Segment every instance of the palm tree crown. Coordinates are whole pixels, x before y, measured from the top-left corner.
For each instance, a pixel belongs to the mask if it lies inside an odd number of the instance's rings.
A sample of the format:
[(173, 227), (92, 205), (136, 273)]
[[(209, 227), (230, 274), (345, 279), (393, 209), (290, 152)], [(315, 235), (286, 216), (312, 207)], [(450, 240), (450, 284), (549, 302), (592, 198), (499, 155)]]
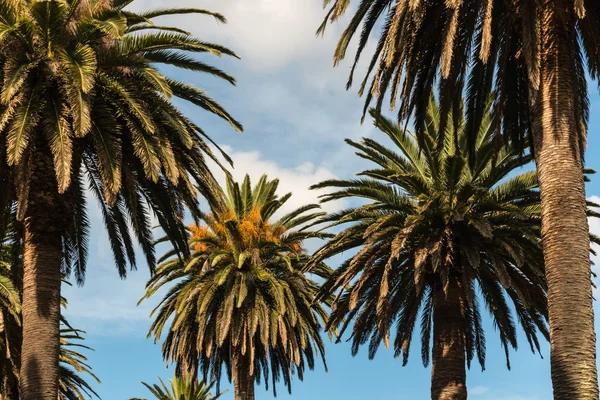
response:
[[(325, 309), (313, 302), (318, 286), (304, 274), (303, 269), (308, 259), (301, 245), (306, 240), (328, 236), (301, 227), (321, 215), (318, 204), (304, 206), (272, 222), (273, 215), (284, 205), (291, 195), (277, 196), (278, 180), (269, 181), (264, 175), (253, 189), (248, 175), (241, 186), (229, 179), (227, 183), (228, 196), (223, 195), (221, 203), (211, 207), (211, 213), (202, 215), (203, 224), (192, 226), (190, 244), (194, 254), (183, 262), (171, 252), (162, 257), (163, 262), (148, 285), (146, 299), (166, 284), (174, 284), (156, 309), (157, 315), (150, 332), (158, 340), (166, 324), (173, 319), (163, 346), (163, 354), (167, 361), (176, 362), (181, 369), (196, 374), (198, 362), (205, 377), (211, 376), (219, 382), (223, 364), (229, 377), (236, 385), (236, 396), (245, 391), (247, 399), (253, 399), (254, 381), (264, 379), (267, 389), (270, 373), (274, 392), (276, 380), (282, 379), (289, 388), (294, 370), (302, 380), (305, 368), (313, 369), (316, 356), (324, 357), (323, 341), (320, 336), (321, 322), (326, 316)], [(311, 271), (318, 276), (325, 276), (329, 269), (321, 262)]]
[[(151, 385), (144, 383), (143, 384), (152, 394), (157, 400), (218, 400), (225, 392), (214, 396), (210, 393), (215, 383), (215, 381), (207, 385), (204, 381), (194, 382), (187, 378), (178, 376), (175, 374), (173, 379), (169, 380), (170, 388), (159, 377), (160, 385), (157, 384)], [(144, 400), (146, 399), (135, 399), (129, 400)]]
[[(532, 160), (530, 156), (521, 157), (505, 147), (494, 157), (490, 114), (486, 114), (476, 142), (475, 165), (471, 168), (465, 158), (467, 143), (463, 121), (459, 121), (459, 133), (448, 129), (440, 131), (440, 116), (438, 106), (431, 100), (428, 108), (424, 145), (421, 150), (409, 132), (372, 110), (376, 126), (392, 140), (393, 149), (366, 137), (359, 143), (347, 140), (359, 156), (374, 163), (375, 167), (359, 174), (365, 178), (354, 180), (329, 180), (313, 187), (336, 189), (323, 197), (324, 202), (344, 198), (363, 198), (369, 202), (320, 219), (334, 226), (351, 223), (315, 253), (314, 262), (318, 263), (327, 258), (357, 248), (357, 254), (343, 262), (322, 287), (321, 295), (331, 295), (338, 292), (327, 328), (341, 326), (340, 337), (348, 328), (352, 329), (352, 351), (355, 355), (362, 344), (369, 343), (369, 357), (373, 358), (382, 341), (407, 363), (412, 336), (420, 314), (423, 363), (427, 366), (432, 350), (436, 369), (436, 349), (446, 327), (457, 331), (455, 339), (460, 345), (455, 355), (462, 358), (462, 374), (464, 379), (465, 357), (468, 366), (475, 355), (483, 368), (485, 361), (485, 337), (481, 322), (481, 304), (487, 308), (497, 328), (508, 359), (508, 349), (518, 347), (514, 313), (533, 350), (539, 350), (538, 335), (548, 336), (546, 324), (547, 313), (543, 255), (540, 245), (540, 205), (535, 171), (505, 178)], [(443, 151), (435, 152), (438, 142), (443, 142)], [(441, 398), (432, 388), (433, 398)], [(430, 345), (433, 330), (433, 350)]]
[[(334, 66), (346, 57), (349, 45), (355, 35), (359, 35), (359, 42), (347, 87), (353, 84), (355, 69), (375, 30), (381, 27), (377, 44), (358, 94), (366, 93), (365, 113), (374, 98), (380, 110), (386, 93), (390, 94), (391, 108), (399, 101), (398, 116), (402, 120), (414, 115), (415, 128), (418, 138), (424, 129), (429, 97), (436, 89), (439, 96), (440, 113), (445, 116), (462, 105), (465, 87), (467, 96), (465, 128), (470, 139), (470, 150), (477, 133), (490, 95), (494, 95), (494, 125), (503, 120), (502, 131), (522, 148), (523, 140), (530, 136), (530, 94), (539, 88), (541, 83), (540, 67), (550, 49), (540, 47), (552, 35), (539, 28), (541, 24), (552, 25), (555, 21), (541, 21), (541, 8), (533, 2), (524, 2), (519, 6), (496, 0), (446, 0), (419, 1), (363, 0), (353, 14), (335, 49)], [(600, 6), (594, 0), (581, 0), (564, 7), (561, 15), (553, 15), (565, 24), (573, 23), (573, 33), (581, 38), (581, 43), (571, 43), (568, 75), (574, 84), (574, 94), (578, 97), (574, 102), (579, 125), (572, 142), (584, 148), (588, 110), (585, 55), (588, 71), (593, 79), (597, 79), (600, 71), (600, 54), (596, 45), (600, 37)], [(325, 6), (330, 8), (317, 33), (322, 34), (328, 23), (337, 21), (352, 8), (350, 0), (325, 0)]]
[(155, 24), (153, 19), (164, 15), (198, 13), (213, 16), (217, 21), (226, 22), (222, 15), (199, 9), (164, 9), (137, 14), (124, 9), (132, 0), (104, 0), (82, 1), (71, 0), (35, 1), (11, 0), (0, 4), (0, 44), (5, 49), (0, 56), (0, 132), (5, 139), (0, 143), (0, 177), (6, 184), (1, 205), (17, 200), (20, 220), (24, 217), (33, 192), (31, 171), (45, 153), (51, 154), (51, 170), (55, 170), (56, 191), (61, 194), (61, 205), (73, 218), (63, 228), (68, 261), (75, 263), (80, 281), (85, 270), (85, 252), (88, 223), (85, 210), (84, 181), (95, 196), (99, 199), (119, 271), (124, 276), (127, 261), (135, 263), (127, 221), (131, 224), (151, 267), (155, 264), (151, 243), (149, 207), (155, 213), (172, 238), (185, 244), (185, 230), (179, 221), (184, 204), (197, 211), (197, 201), (192, 181), (209, 197), (211, 181), (205, 162), (206, 156), (213, 157), (203, 130), (174, 107), (169, 100), (176, 97), (190, 102), (228, 121), (238, 130), (242, 129), (240, 124), (202, 90), (163, 75), (160, 65), (211, 74), (234, 84), (235, 79), (221, 70), (190, 57), (190, 53), (236, 56), (232, 51), (224, 47), (202, 41), (179, 29)]

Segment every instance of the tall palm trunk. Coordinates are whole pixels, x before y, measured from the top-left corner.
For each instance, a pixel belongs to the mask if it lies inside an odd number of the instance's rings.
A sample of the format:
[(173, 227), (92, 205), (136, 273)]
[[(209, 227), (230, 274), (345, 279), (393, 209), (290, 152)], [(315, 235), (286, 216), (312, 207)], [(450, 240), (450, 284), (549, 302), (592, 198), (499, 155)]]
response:
[(460, 294), (460, 289), (457, 283), (453, 281), (447, 291), (447, 296), (440, 287), (434, 294), (434, 299), (432, 365), (432, 371), (431, 394), (432, 400), (463, 400), (467, 398), (466, 379), (465, 336), (465, 322), (463, 314), (462, 300)]
[(22, 317), (23, 336), (21, 357), (20, 392), (20, 400), (47, 400), (56, 399), (58, 395), (59, 353), (60, 348), (59, 335), (62, 245), (61, 234), (64, 228), (64, 220), (67, 216), (58, 193), (52, 157), (45, 141), (38, 138), (31, 170), (31, 182), (28, 207), (26, 212), (23, 263), (23, 294)]
[(235, 356), (233, 363), (234, 397), (234, 400), (254, 400), (254, 376), (250, 374), (250, 368), (248, 356)]
[(582, 155), (576, 139), (579, 120), (576, 115), (574, 94), (576, 90), (572, 68), (573, 50), (577, 45), (572, 1), (560, 0), (543, 0), (540, 7), (541, 55), (540, 86), (538, 90), (532, 89), (533, 130), (536, 163), (540, 182), (542, 214), (542, 236), (548, 286), (548, 294), (551, 352), (551, 373), (555, 399), (564, 400), (599, 399), (596, 363), (596, 343), (593, 317), (588, 227), (586, 212), (585, 189), (582, 168)]

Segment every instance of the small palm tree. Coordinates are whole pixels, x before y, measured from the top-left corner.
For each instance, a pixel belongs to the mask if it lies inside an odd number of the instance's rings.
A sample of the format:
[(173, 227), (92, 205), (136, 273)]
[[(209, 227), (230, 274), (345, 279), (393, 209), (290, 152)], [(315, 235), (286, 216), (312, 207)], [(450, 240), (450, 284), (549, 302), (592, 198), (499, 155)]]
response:
[[(225, 392), (214, 396), (210, 393), (215, 383), (215, 381), (207, 385), (203, 380), (195, 382), (185, 377), (180, 377), (175, 372), (173, 379), (169, 380), (170, 384), (170, 390), (160, 377), (160, 386), (157, 384), (152, 385), (142, 382), (142, 383), (152, 394), (157, 400), (218, 400)], [(133, 398), (132, 400), (144, 400), (146, 399)]]
[[(499, 334), (509, 368), (508, 349), (518, 347), (515, 314), (533, 351), (539, 351), (539, 334), (548, 339), (544, 262), (540, 241), (540, 204), (536, 172), (515, 173), (531, 161), (531, 156), (521, 156), (504, 146), (495, 157), (491, 114), (486, 114), (476, 139), (475, 163), (470, 167), (466, 157), (467, 138), (459, 114), (456, 132), (451, 126), (441, 131), (440, 111), (432, 99), (427, 110), (424, 143), (420, 151), (415, 138), (400, 126), (372, 110), (375, 124), (393, 143), (393, 147), (387, 147), (372, 139), (364, 139), (359, 143), (347, 140), (359, 156), (374, 163), (374, 167), (359, 174), (365, 178), (354, 180), (328, 180), (313, 187), (335, 189), (323, 197), (324, 202), (345, 198), (365, 198), (368, 203), (322, 218), (321, 222), (337, 226), (351, 223), (315, 253), (314, 262), (319, 263), (332, 256), (357, 249), (357, 253), (345, 261), (322, 286), (321, 296), (336, 295), (327, 329), (341, 327), (340, 338), (348, 328), (352, 330), (352, 352), (356, 355), (361, 345), (368, 343), (369, 357), (373, 358), (382, 342), (407, 363), (414, 329), (421, 322), (421, 355), (425, 367), (432, 360), (431, 399), (467, 399), (466, 370), (474, 357), (484, 368), (486, 348), (481, 316), (482, 305), (488, 310)], [(434, 151), (440, 142), (443, 150)]]
[(462, 97), (466, 96), (466, 134), (470, 137), (468, 149), (472, 153), (489, 95), (494, 96), (495, 131), (510, 139), (518, 151), (533, 146), (542, 196), (542, 216), (551, 336), (551, 369), (555, 398), (561, 400), (597, 400), (599, 395), (589, 250), (585, 186), (582, 171), (589, 113), (588, 76), (597, 81), (600, 76), (600, 2), (596, 0), (380, 0), (325, 0), (324, 5), (330, 7), (320, 31), (324, 30), (328, 20), (336, 21), (346, 13), (352, 14), (335, 50), (334, 65), (345, 57), (352, 37), (361, 36), (348, 86), (352, 85), (354, 69), (374, 36), (377, 43), (358, 93), (366, 93), (365, 111), (372, 99), (380, 109), (385, 98), (390, 98), (392, 109), (398, 104), (399, 120), (414, 122), (419, 144), (424, 142), (427, 107), (430, 95), (435, 92), (439, 95), (442, 126), (449, 122), (445, 116), (462, 106)]
[[(136, 14), (125, 9), (133, 0), (9, 0), (0, 2), (0, 179), (2, 183), (1, 210), (16, 206), (18, 221), (24, 224), (23, 351), (20, 383), (22, 400), (52, 399), (58, 395), (61, 266), (68, 271), (73, 269), (79, 284), (84, 280), (89, 229), (86, 207), (86, 189), (98, 199), (119, 273), (124, 277), (128, 266), (135, 267), (134, 239), (139, 242), (150, 268), (156, 266), (150, 222), (154, 214), (177, 249), (186, 254), (187, 246), (183, 214), (186, 207), (197, 217), (200, 210), (195, 185), (209, 200), (215, 183), (205, 162), (207, 157), (214, 157), (204, 131), (179, 111), (170, 100), (182, 99), (226, 120), (238, 131), (241, 125), (202, 90), (164, 75), (160, 66), (203, 72), (235, 84), (235, 79), (222, 71), (192, 57), (191, 53), (236, 56), (230, 49), (200, 40), (176, 27), (164, 27), (155, 23), (155, 18), (165, 15), (198, 13), (211, 16), (222, 22), (226, 21), (222, 15), (199, 9), (163, 9)], [(0, 214), (0, 226), (4, 225), (4, 214)]]
[[(275, 394), (275, 382), (282, 379), (290, 391), (293, 372), (302, 380), (305, 368), (313, 369), (316, 358), (320, 355), (325, 363), (323, 342), (321, 336), (321, 322), (326, 316), (326, 311), (313, 301), (319, 286), (303, 272), (308, 258), (301, 244), (307, 240), (329, 236), (306, 229), (302, 226), (323, 215), (318, 205), (306, 205), (272, 222), (273, 216), (286, 202), (292, 194), (279, 197), (276, 193), (279, 181), (269, 181), (264, 175), (253, 189), (247, 175), (241, 187), (229, 178), (227, 182), (228, 196), (222, 195), (222, 201), (211, 207), (211, 213), (202, 215), (203, 224), (192, 226), (190, 242), (192, 253), (190, 258), (183, 260), (175, 256), (175, 251), (165, 254), (155, 276), (149, 282), (145, 299), (167, 284), (174, 284), (154, 312), (157, 313), (149, 334), (158, 340), (166, 325), (170, 324), (163, 346), (163, 355), (167, 362), (175, 362), (179, 371), (194, 377), (201, 371), (205, 379), (209, 377), (219, 382), (223, 368), (234, 383), (236, 400), (254, 400), (254, 383), (263, 379), (267, 388), (271, 378)], [(318, 276), (326, 277), (330, 269), (320, 262), (311, 272)]]

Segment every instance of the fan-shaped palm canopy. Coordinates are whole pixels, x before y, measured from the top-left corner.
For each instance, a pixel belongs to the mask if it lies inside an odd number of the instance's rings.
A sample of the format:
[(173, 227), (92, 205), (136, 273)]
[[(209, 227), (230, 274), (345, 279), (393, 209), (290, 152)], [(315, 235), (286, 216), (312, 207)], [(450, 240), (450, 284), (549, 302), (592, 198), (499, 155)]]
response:
[[(248, 400), (253, 398), (255, 380), (263, 379), (268, 389), (269, 374), (275, 391), (275, 383), (281, 378), (290, 389), (292, 375), (295, 371), (301, 380), (306, 368), (313, 369), (316, 356), (324, 357), (323, 342), (320, 335), (321, 323), (326, 317), (326, 311), (313, 300), (319, 286), (303, 272), (308, 258), (302, 244), (309, 239), (324, 238), (328, 235), (306, 229), (304, 225), (323, 215), (318, 205), (307, 205), (274, 220), (274, 215), (283, 208), (291, 193), (280, 197), (276, 193), (279, 181), (270, 181), (264, 175), (253, 188), (247, 175), (242, 186), (228, 178), (227, 185), (228, 196), (223, 195), (221, 203), (211, 206), (211, 213), (202, 215), (203, 223), (191, 227), (190, 247), (193, 251), (190, 259), (180, 260), (171, 252), (164, 256), (156, 274), (148, 284), (146, 299), (166, 284), (173, 285), (156, 309), (156, 317), (150, 332), (158, 340), (165, 326), (171, 324), (163, 346), (164, 357), (169, 362), (175, 362), (181, 370), (196, 374), (198, 363), (204, 376), (221, 380), (222, 366), (236, 385), (236, 397), (241, 391), (246, 392)], [(325, 264), (319, 263), (310, 271), (318, 276), (326, 276), (329, 270)]]
[[(539, 350), (539, 335), (548, 336), (544, 264), (540, 241), (540, 203), (536, 173), (519, 171), (531, 161), (531, 156), (521, 156), (504, 146), (495, 157), (491, 114), (486, 113), (476, 140), (475, 162), (471, 168), (465, 158), (467, 143), (462, 117), (458, 115), (457, 133), (450, 127), (442, 131), (439, 110), (432, 98), (427, 110), (423, 145), (420, 149), (411, 133), (372, 110), (376, 126), (393, 144), (389, 147), (367, 137), (359, 143), (347, 140), (357, 151), (357, 155), (372, 163), (374, 167), (359, 174), (362, 178), (354, 180), (329, 180), (313, 187), (333, 190), (322, 197), (325, 202), (345, 198), (365, 198), (366, 204), (321, 218), (321, 222), (334, 226), (350, 224), (314, 254), (314, 262), (319, 263), (332, 256), (357, 249), (357, 253), (343, 262), (321, 289), (322, 296), (338, 293), (327, 328), (341, 327), (340, 338), (348, 328), (352, 330), (352, 352), (356, 355), (361, 345), (369, 343), (369, 358), (374, 357), (381, 343), (393, 347), (395, 355), (407, 362), (415, 326), (420, 322), (422, 360), (426, 366), (430, 358), (432, 329), (434, 365), (436, 356), (437, 330), (442, 333), (453, 314), (458, 331), (456, 355), (468, 363), (476, 356), (483, 368), (485, 361), (485, 338), (481, 317), (482, 305), (488, 310), (498, 332), (508, 360), (508, 349), (517, 347), (517, 322), (522, 328), (532, 350)], [(442, 151), (436, 151), (439, 142), (443, 144)]]

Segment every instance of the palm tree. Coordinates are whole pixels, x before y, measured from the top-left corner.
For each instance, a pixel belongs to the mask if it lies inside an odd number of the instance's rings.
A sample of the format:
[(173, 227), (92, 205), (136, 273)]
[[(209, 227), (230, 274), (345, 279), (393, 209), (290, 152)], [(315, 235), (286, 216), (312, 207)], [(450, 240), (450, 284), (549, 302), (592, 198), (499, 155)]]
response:
[[(169, 380), (170, 384), (170, 390), (160, 377), (160, 387), (157, 383), (151, 386), (149, 384), (142, 382), (142, 383), (152, 394), (157, 400), (217, 400), (226, 392), (213, 396), (210, 392), (215, 383), (214, 381), (208, 385), (203, 381), (199, 381), (194, 384), (188, 379), (184, 377), (179, 377), (175, 372), (173, 379)], [(144, 399), (134, 398), (129, 400), (146, 400)]]
[[(470, 144), (467, 148), (473, 153), (477, 134), (489, 94), (494, 96), (495, 127), (521, 151), (527, 138), (533, 148), (539, 177), (542, 205), (542, 233), (548, 288), (552, 378), (555, 400), (599, 399), (596, 359), (596, 340), (594, 330), (585, 190), (582, 168), (589, 110), (586, 70), (594, 80), (598, 78), (600, 70), (600, 2), (593, 0), (504, 1), (500, 0), (362, 0), (354, 12), (336, 47), (334, 65), (345, 57), (349, 43), (363, 23), (358, 48), (348, 87), (352, 84), (354, 69), (376, 26), (383, 28), (359, 93), (367, 92), (365, 111), (374, 97), (379, 110), (387, 92), (394, 108), (399, 98), (398, 118), (403, 121), (413, 118), (419, 143), (423, 145), (427, 104), (431, 93), (436, 90), (440, 100), (440, 113), (445, 116), (462, 104), (462, 96), (466, 94), (466, 129)], [(354, 2), (347, 0), (325, 0), (331, 7), (319, 31), (324, 30), (328, 20), (337, 21)]]
[[(20, 245), (19, 233), (12, 224), (1, 242), (0, 261), (0, 370), (2, 374), (2, 380), (0, 384), (0, 400), (9, 400), (19, 398), (18, 383), (22, 335), (21, 324), (21, 300), (20, 289), (22, 285), (22, 259), (19, 253)], [(80, 374), (87, 374), (100, 384), (99, 380), (93, 373), (90, 366), (86, 363), (87, 359), (80, 349), (94, 350), (82, 344), (85, 332), (72, 327), (65, 318), (61, 316), (60, 345), (60, 363), (58, 400), (84, 400), (93, 396), (100, 398), (97, 394)], [(62, 306), (66, 309), (67, 303), (64, 297), (61, 301)]]
[[(407, 364), (413, 332), (419, 320), (421, 325), (421, 353), (424, 366), (432, 362), (431, 399), (467, 399), (466, 370), (474, 357), (485, 368), (485, 334), (481, 321), (481, 306), (485, 306), (497, 328), (509, 368), (509, 348), (518, 348), (515, 318), (521, 326), (532, 350), (539, 352), (539, 336), (548, 337), (544, 262), (540, 241), (540, 209), (537, 177), (535, 172), (516, 173), (532, 160), (530, 155), (521, 156), (504, 145), (494, 156), (492, 113), (485, 114), (475, 142), (474, 165), (470, 166), (465, 156), (468, 143), (461, 117), (457, 118), (458, 132), (451, 126), (442, 131), (439, 107), (431, 99), (426, 116), (426, 126), (421, 150), (412, 134), (372, 109), (375, 125), (392, 141), (392, 148), (367, 138), (358, 143), (348, 140), (359, 156), (375, 164), (373, 168), (358, 174), (364, 178), (353, 180), (328, 180), (313, 187), (334, 190), (323, 196), (323, 201), (364, 198), (366, 203), (322, 218), (321, 222), (336, 226), (351, 223), (315, 253), (313, 263), (319, 263), (335, 255), (358, 249), (357, 253), (344, 261), (321, 288), (320, 296), (335, 296), (327, 329), (340, 329), (340, 339), (348, 327), (352, 329), (352, 352), (356, 355), (361, 345), (368, 343), (369, 358), (373, 358), (382, 342)], [(442, 143), (442, 151), (436, 152), (438, 143)]]
[[(148, 334), (158, 341), (165, 326), (170, 324), (163, 346), (163, 355), (166, 361), (176, 363), (178, 371), (195, 378), (200, 368), (205, 380), (209, 377), (219, 384), (224, 365), (229, 381), (233, 380), (236, 400), (254, 400), (254, 383), (264, 380), (266, 389), (271, 378), (274, 394), (276, 382), (281, 378), (291, 392), (291, 379), (294, 371), (302, 381), (305, 368), (313, 369), (316, 357), (321, 356), (325, 365), (323, 340), (320, 335), (322, 321), (327, 315), (323, 307), (312, 302), (319, 286), (302, 271), (308, 259), (301, 245), (307, 240), (329, 236), (306, 229), (302, 226), (324, 214), (313, 204), (302, 207), (272, 222), (273, 215), (284, 206), (291, 195), (277, 196), (278, 179), (270, 181), (264, 175), (253, 189), (248, 175), (241, 186), (228, 178), (227, 183), (228, 196), (222, 195), (222, 201), (211, 207), (211, 213), (202, 215), (203, 224), (192, 226), (190, 244), (192, 255), (183, 261), (172, 251), (164, 255), (156, 274), (148, 284), (145, 298), (149, 298), (159, 289), (167, 284), (173, 285), (153, 312), (158, 312)], [(318, 276), (326, 277), (330, 269), (321, 262), (310, 272)]]
[[(124, 278), (128, 265), (135, 268), (134, 237), (140, 243), (151, 270), (155, 264), (150, 218), (155, 215), (177, 249), (186, 254), (187, 248), (183, 211), (186, 205), (197, 218), (199, 210), (195, 184), (208, 199), (215, 183), (205, 163), (206, 157), (214, 157), (207, 143), (209, 139), (201, 128), (182, 115), (170, 100), (175, 97), (192, 103), (226, 120), (240, 131), (242, 126), (202, 90), (163, 75), (157, 67), (161, 65), (207, 73), (232, 83), (236, 82), (231, 76), (192, 57), (191, 53), (236, 56), (233, 52), (221, 46), (202, 41), (175, 27), (164, 27), (154, 23), (154, 19), (163, 15), (198, 13), (212, 16), (224, 23), (223, 15), (196, 9), (164, 9), (137, 14), (124, 9), (134, 0), (10, 0), (0, 2), (0, 135), (0, 180), (3, 184), (0, 209), (5, 210), (14, 204), (17, 209), (17, 219), (24, 223), (23, 353), (20, 384), (22, 400), (52, 399), (58, 394), (61, 265), (68, 271), (74, 270), (78, 282), (82, 284), (85, 272), (89, 227), (86, 209), (86, 188), (98, 198), (119, 272)], [(3, 212), (0, 221), (2, 227), (6, 216)]]

